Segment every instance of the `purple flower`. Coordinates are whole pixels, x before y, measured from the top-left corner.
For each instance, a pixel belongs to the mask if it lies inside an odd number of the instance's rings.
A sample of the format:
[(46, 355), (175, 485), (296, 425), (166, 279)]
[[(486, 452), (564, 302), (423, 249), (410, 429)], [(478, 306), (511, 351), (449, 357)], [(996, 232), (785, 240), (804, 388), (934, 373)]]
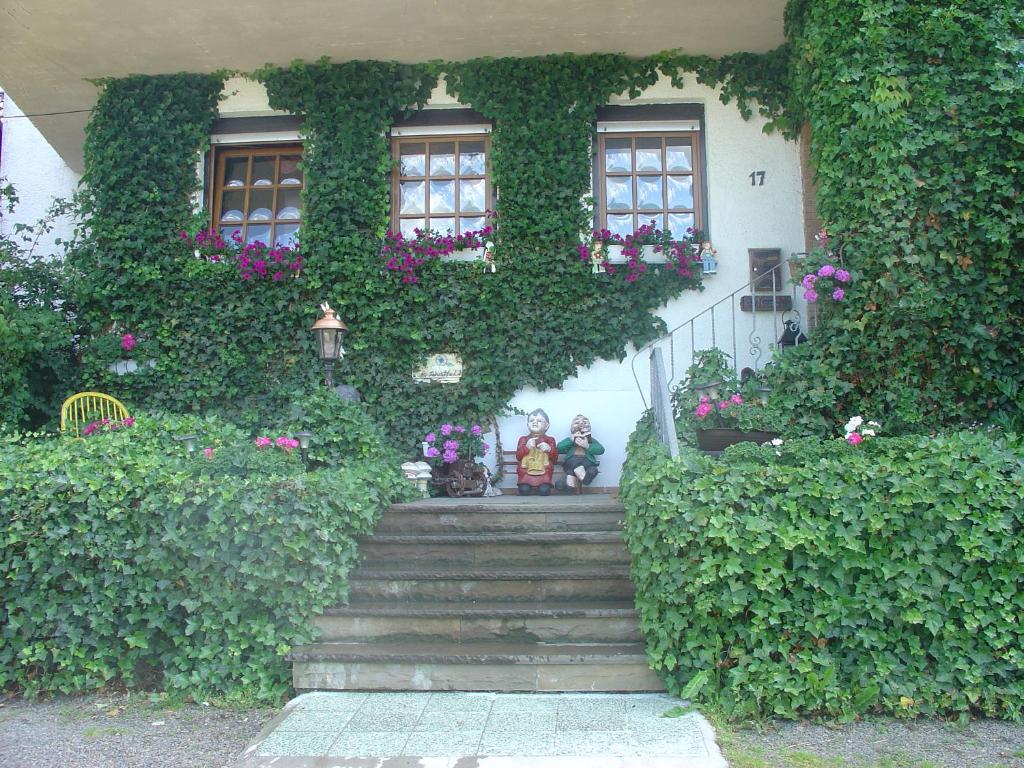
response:
[(457, 425), (453, 427), (453, 431), (456, 433), (464, 433), (465, 431), (465, 427)]
[(833, 291), (832, 296), (833, 300), (838, 301), (842, 301), (845, 296), (845, 291), (841, 288), (837, 288)]
[(123, 426), (130, 427), (134, 425), (135, 421), (134, 417), (126, 417), (122, 422)]
[(815, 290), (808, 288), (804, 293), (804, 299), (809, 303), (815, 303), (818, 299), (818, 294)]
[(482, 436), (482, 427), (479, 425), (473, 425), (471, 429), (471, 433), (475, 436)]
[(450, 464), (455, 462), (457, 459), (457, 453), (454, 451), (450, 451), (446, 450), (443, 455), (443, 461)]
[(436, 438), (436, 434), (432, 432), (427, 434), (424, 438), (425, 443), (426, 442), (431, 443), (435, 442)]
[(453, 430), (453, 426), (448, 423), (441, 425), (440, 431), (442, 435), (447, 437), (451, 434)]
[(137, 344), (135, 337), (130, 333), (125, 333), (121, 338), (121, 348), (126, 352), (131, 352)]
[(458, 441), (454, 440), (448, 440), (443, 443), (443, 448), (447, 451), (454, 451), (458, 449), (460, 445)]
[(834, 266), (830, 264), (824, 264), (818, 271), (817, 275), (822, 278), (826, 278), (831, 277), (835, 274), (836, 270)]
[(851, 276), (849, 272), (843, 269), (840, 269), (836, 271), (834, 276), (837, 281), (844, 283), (849, 282)]
[(435, 458), (442, 453), (435, 447), (429, 447), (425, 455), (429, 458)]
[(802, 286), (806, 289), (810, 290), (814, 288), (813, 287), (817, 279), (817, 275), (810, 273), (804, 276), (801, 281)]

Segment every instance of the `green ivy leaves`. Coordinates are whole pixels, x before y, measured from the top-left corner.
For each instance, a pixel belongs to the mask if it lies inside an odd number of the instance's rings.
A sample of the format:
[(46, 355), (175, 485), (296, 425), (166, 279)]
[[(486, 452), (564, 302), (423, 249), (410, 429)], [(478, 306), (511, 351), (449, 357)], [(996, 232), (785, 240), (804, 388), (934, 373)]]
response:
[(1020, 619), (1024, 598), (1019, 577), (1024, 563), (1024, 444), (992, 433), (960, 432), (930, 437), (876, 438), (854, 447), (839, 439), (789, 439), (780, 449), (746, 444), (730, 448), (718, 461), (685, 449), (682, 458), (670, 461), (648, 424), (642, 424), (631, 439), (621, 487), (637, 602), (651, 660), (674, 693), (711, 703), (738, 717), (823, 715), (848, 719), (873, 710), (906, 715), (970, 713), (1024, 719), (1024, 632)]

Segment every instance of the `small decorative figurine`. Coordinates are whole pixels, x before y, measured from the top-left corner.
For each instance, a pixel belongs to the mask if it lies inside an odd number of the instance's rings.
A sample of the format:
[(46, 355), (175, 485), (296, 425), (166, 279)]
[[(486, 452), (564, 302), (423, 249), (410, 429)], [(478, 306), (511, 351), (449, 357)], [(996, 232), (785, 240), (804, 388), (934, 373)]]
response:
[(550, 495), (553, 483), (552, 478), (557, 452), (555, 440), (546, 434), (550, 424), (547, 414), (541, 409), (536, 409), (527, 416), (527, 425), (529, 434), (519, 438), (516, 451), (517, 465), (517, 482), (519, 495), (527, 495), (534, 493), (543, 496)]
[(597, 475), (599, 462), (596, 457), (604, 453), (604, 447), (593, 437), (590, 420), (582, 415), (577, 415), (572, 421), (570, 427), (570, 436), (557, 444), (558, 454), (566, 454), (562, 465), (565, 471), (565, 485), (580, 494), (583, 485), (589, 485)]

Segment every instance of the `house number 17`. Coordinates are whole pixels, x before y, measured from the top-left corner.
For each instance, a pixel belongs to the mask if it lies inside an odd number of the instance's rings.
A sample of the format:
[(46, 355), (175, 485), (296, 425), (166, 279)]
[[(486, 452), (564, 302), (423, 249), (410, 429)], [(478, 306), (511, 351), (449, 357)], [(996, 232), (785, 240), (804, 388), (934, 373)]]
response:
[(751, 186), (764, 186), (766, 172), (762, 170), (763, 171), (755, 171), (750, 173), (749, 176), (751, 180)]

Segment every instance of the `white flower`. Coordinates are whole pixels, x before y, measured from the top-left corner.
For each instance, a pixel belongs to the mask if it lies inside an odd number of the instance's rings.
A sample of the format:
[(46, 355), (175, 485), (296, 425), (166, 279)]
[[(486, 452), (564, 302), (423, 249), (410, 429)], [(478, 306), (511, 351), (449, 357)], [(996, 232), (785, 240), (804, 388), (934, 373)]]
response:
[(862, 425), (864, 420), (861, 416), (852, 416), (846, 424), (844, 428), (847, 434), (851, 433), (855, 431)]
[(876, 432), (872, 429), (865, 428), (861, 430), (861, 435), (868, 437), (872, 437), (876, 436)]
[(867, 423), (869, 427), (879, 428), (881, 427), (880, 423), (876, 421), (868, 421)]
[(784, 441), (780, 438), (776, 438), (772, 440), (771, 440), (770, 444), (777, 447), (783, 445)]

